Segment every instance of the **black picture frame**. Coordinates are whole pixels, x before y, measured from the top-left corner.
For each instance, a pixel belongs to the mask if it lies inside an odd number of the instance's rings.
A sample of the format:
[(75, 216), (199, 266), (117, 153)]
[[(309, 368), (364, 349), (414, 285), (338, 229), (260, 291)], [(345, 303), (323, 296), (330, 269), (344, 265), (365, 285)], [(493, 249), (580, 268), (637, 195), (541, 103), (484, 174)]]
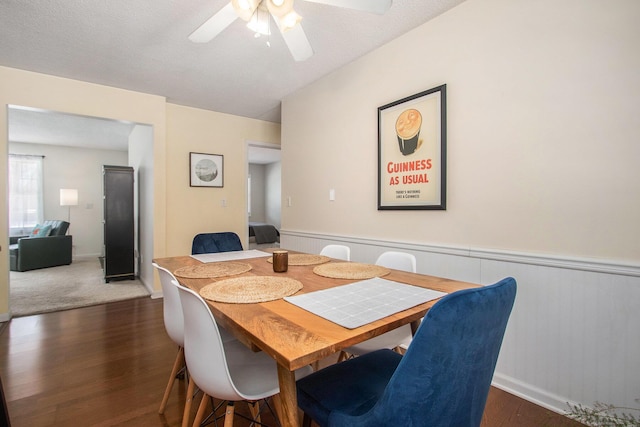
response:
[(378, 210), (446, 210), (446, 84), (438, 86), (387, 104), (378, 108)]
[(211, 187), (222, 188), (224, 185), (224, 156), (217, 154), (208, 154), (204, 153), (190, 152), (189, 162), (190, 174), (190, 187)]

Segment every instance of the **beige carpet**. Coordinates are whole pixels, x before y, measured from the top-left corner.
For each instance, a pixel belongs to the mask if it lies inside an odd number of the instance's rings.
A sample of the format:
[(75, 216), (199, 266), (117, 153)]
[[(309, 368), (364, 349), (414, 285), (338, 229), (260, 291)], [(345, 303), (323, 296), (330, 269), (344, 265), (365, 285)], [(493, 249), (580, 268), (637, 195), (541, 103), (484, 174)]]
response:
[(149, 296), (149, 292), (139, 280), (111, 281), (105, 284), (104, 275), (98, 258), (73, 261), (72, 265), (55, 267), (24, 272), (10, 272), (10, 312), (16, 317), (88, 306), (140, 297)]

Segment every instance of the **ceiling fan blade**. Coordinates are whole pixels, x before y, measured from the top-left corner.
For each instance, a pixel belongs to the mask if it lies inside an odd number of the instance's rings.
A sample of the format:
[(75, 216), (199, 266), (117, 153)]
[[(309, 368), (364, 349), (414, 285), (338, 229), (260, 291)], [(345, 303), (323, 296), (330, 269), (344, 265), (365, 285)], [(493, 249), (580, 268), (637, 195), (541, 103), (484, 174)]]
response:
[(383, 14), (392, 6), (392, 0), (307, 0), (305, 1), (321, 4), (357, 10), (379, 14)]
[(281, 28), (281, 33), (295, 61), (304, 61), (312, 56), (314, 52), (301, 25), (299, 24), (294, 27), (283, 32)]
[(231, 3), (229, 3), (205, 22), (188, 37), (192, 42), (201, 43), (205, 43), (209, 42), (236, 20), (238, 17)]

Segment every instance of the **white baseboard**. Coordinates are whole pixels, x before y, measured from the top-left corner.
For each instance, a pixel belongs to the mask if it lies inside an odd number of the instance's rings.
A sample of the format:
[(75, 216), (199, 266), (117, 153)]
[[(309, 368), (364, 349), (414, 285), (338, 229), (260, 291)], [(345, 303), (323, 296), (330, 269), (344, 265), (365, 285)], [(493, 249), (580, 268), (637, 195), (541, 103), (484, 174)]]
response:
[(569, 409), (568, 403), (575, 405), (575, 402), (568, 402), (564, 399), (560, 396), (548, 392), (497, 372), (494, 375), (492, 385), (500, 389), (547, 409), (560, 414), (565, 414)]
[(84, 254), (80, 255), (74, 255), (71, 262), (76, 261), (98, 260), (97, 259), (101, 256), (99, 254)]

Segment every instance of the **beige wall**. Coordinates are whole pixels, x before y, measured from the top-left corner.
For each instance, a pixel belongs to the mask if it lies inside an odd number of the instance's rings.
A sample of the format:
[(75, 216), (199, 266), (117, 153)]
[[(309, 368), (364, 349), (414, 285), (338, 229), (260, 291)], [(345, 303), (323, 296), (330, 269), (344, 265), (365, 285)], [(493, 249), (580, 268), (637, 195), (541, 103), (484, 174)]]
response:
[(281, 229), (281, 209), (282, 205), (281, 188), (281, 161), (265, 165), (265, 217), (265, 222), (269, 224), (273, 224), (277, 229)]
[(137, 260), (136, 270), (139, 278), (149, 289), (156, 288), (151, 297), (160, 292), (160, 288), (156, 286), (155, 274), (152, 262), (154, 254), (154, 217), (153, 213), (155, 209), (154, 198), (154, 191), (147, 191), (154, 188), (154, 157), (148, 153), (153, 153), (153, 128), (146, 125), (137, 125), (129, 135), (128, 154), (128, 165), (134, 168), (135, 189), (134, 194), (134, 214), (136, 219), (136, 234), (139, 238), (136, 242)]
[(266, 188), (265, 175), (266, 165), (258, 164), (249, 164), (249, 174), (251, 178), (251, 215), (248, 220), (255, 222), (266, 222), (265, 210), (266, 206), (265, 200), (266, 194)]
[[(640, 95), (640, 25), (640, 2), (633, 0), (575, 0), (559, 2), (551, 0), (469, 0), (445, 14), (286, 98), (283, 103), (282, 152), (282, 198), (292, 197), (292, 207), (282, 206), (282, 230), (303, 231), (405, 242), (599, 258), (637, 263), (640, 259), (640, 156), (638, 106)], [(447, 84), (448, 142), (448, 205), (446, 211), (377, 211), (377, 107), (442, 84)], [(336, 189), (336, 202), (327, 200), (330, 188)]]
[[(280, 125), (278, 124), (176, 105), (167, 104), (167, 137), (168, 143), (167, 158), (172, 159), (167, 165), (167, 193), (167, 242), (171, 242), (167, 247), (167, 256), (190, 253), (192, 237), (203, 232), (234, 231), (240, 236), (244, 247), (248, 247), (246, 202), (248, 165), (246, 161), (246, 139), (280, 144)], [(189, 152), (216, 154), (224, 155), (224, 188), (196, 187), (189, 187)]]

